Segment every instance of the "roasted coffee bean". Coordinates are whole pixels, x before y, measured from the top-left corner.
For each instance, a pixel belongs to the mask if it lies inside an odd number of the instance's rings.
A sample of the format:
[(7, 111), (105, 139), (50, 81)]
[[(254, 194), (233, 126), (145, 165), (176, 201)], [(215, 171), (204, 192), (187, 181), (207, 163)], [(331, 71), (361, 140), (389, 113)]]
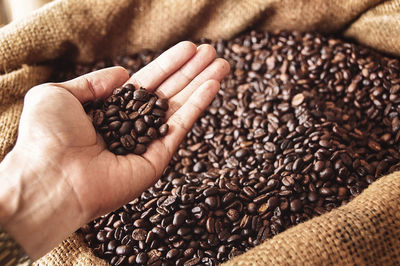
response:
[(198, 258), (193, 258), (191, 259), (186, 261), (183, 265), (186, 266), (192, 266), (197, 265), (200, 261), (202, 259)]
[(117, 141), (118, 142), (114, 142), (109, 145), (109, 149), (112, 151), (116, 149), (117, 148), (122, 145), (121, 142)]
[(147, 130), (146, 135), (152, 139), (155, 140), (153, 139), (157, 139), (158, 135), (156, 129), (152, 127), (149, 127)]
[(184, 210), (181, 210), (177, 211), (174, 215), (173, 221), (173, 225), (177, 226), (181, 226), (184, 222), (187, 216), (187, 212)]
[(101, 126), (105, 120), (105, 115), (103, 111), (99, 110), (95, 110), (93, 117), (93, 125), (94, 123), (95, 127), (97, 127)]
[(298, 199), (295, 199), (291, 201), (290, 204), (290, 210), (294, 212), (299, 212), (301, 210), (302, 206), (302, 202)]
[(166, 255), (166, 259), (170, 260), (176, 258), (179, 254), (179, 250), (177, 249), (172, 249), (168, 251)]
[(165, 111), (157, 108), (154, 108), (151, 113), (153, 115), (156, 117), (165, 117)]
[(140, 155), (146, 152), (147, 149), (145, 145), (144, 144), (140, 144), (140, 143), (136, 145), (133, 151), (134, 154), (139, 155)]
[[(368, 49), (330, 37), (312, 33), (287, 32), (275, 33), (258, 33), (253, 31), (229, 41), (216, 41), (212, 43), (219, 54), (230, 62), (232, 71), (221, 84), (221, 89), (211, 104), (194, 124), (170, 161), (159, 181), (133, 201), (111, 214), (98, 218), (82, 231), (89, 246), (93, 248), (96, 254), (110, 262), (135, 262), (139, 253), (146, 253), (149, 259), (142, 264), (175, 264), (182, 265), (186, 262), (209, 265), (219, 264), (245, 251), (292, 226), (329, 211), (351, 200), (376, 179), (399, 168), (400, 153), (399, 84), (400, 60), (388, 58)], [(124, 87), (103, 102), (85, 104), (85, 111), (89, 113), (95, 127), (104, 137), (108, 148), (119, 154), (131, 152), (119, 144), (121, 136), (130, 135), (138, 147), (144, 136), (153, 139), (166, 135), (168, 128), (164, 121), (168, 100), (153, 99), (154, 94), (145, 91), (135, 94), (132, 89)], [(148, 51), (135, 55), (116, 58), (112, 64), (120, 64), (133, 73), (152, 60), (157, 55)], [(116, 249), (119, 244), (131, 246), (131, 254), (117, 255)], [(141, 228), (147, 232), (144, 240), (134, 240), (131, 233)], [(94, 117), (97, 109), (104, 113), (104, 120), (96, 125)], [(124, 133), (123, 124), (128, 120), (134, 124), (128, 133), (121, 135), (120, 130)], [(134, 126), (137, 120), (143, 121), (145, 130), (138, 132)], [(159, 252), (152, 262), (150, 252)], [(145, 100), (136, 100), (139, 94), (144, 94)], [(85, 72), (92, 70), (87, 66)]]
[(124, 89), (127, 91), (135, 91), (135, 89), (136, 89), (134, 85), (130, 83), (128, 83), (124, 85), (123, 88)]
[(146, 239), (147, 232), (143, 229), (139, 228), (137, 229), (135, 229), (132, 233), (132, 238), (137, 241), (141, 241)]
[(119, 118), (124, 121), (129, 120), (129, 117), (126, 112), (120, 111), (118, 113)]
[(147, 129), (147, 124), (143, 121), (145, 120), (138, 118), (140, 119), (137, 119), (134, 123), (134, 127), (136, 132), (140, 135), (145, 133)]
[(304, 98), (305, 98), (303, 94), (301, 93), (296, 94), (294, 97), (293, 97), (291, 102), (294, 107), (296, 107), (300, 105), (304, 102)]
[(120, 127), (122, 123), (119, 121), (114, 121), (109, 124), (109, 128), (112, 130), (118, 130)]
[(125, 255), (130, 253), (131, 251), (131, 247), (127, 245), (120, 245), (122, 246), (118, 246), (116, 249), (116, 254), (121, 255)]
[(206, 170), (206, 166), (203, 162), (199, 161), (201, 162), (197, 162), (193, 167), (193, 171), (197, 173), (201, 172), (205, 170)]
[(125, 135), (120, 138), (120, 142), (125, 149), (127, 150), (131, 150), (135, 149), (136, 143), (134, 139), (129, 135)]
[(117, 115), (117, 114), (120, 109), (120, 108), (114, 105), (110, 105), (109, 107), (108, 105), (108, 108), (105, 113), (106, 117), (111, 117)]
[(166, 135), (168, 132), (169, 127), (168, 124), (162, 124), (159, 128), (159, 133), (162, 137)]
[(128, 118), (133, 121), (134, 120), (139, 117), (139, 113), (135, 111), (131, 113), (128, 115)]
[(141, 88), (139, 90), (135, 90), (133, 94), (133, 99), (135, 100), (144, 102), (148, 100), (150, 96), (150, 95), (145, 89)]
[(169, 107), (168, 102), (168, 100), (166, 99), (157, 99), (155, 103), (155, 106), (165, 111), (167, 111)]
[(138, 253), (136, 257), (136, 263), (141, 264), (145, 264), (147, 262), (148, 258), (147, 254), (143, 252), (139, 253)]
[(133, 126), (133, 123), (130, 121), (124, 121), (121, 126), (119, 130), (119, 132), (122, 136), (123, 135), (129, 134), (129, 133)]
[(235, 209), (229, 209), (226, 215), (227, 215), (227, 216), (230, 220), (234, 222), (238, 220), (240, 217), (240, 216), (239, 212)]
[(146, 144), (150, 143), (152, 139), (150, 137), (146, 136), (141, 136), (137, 138), (138, 143), (142, 144)]

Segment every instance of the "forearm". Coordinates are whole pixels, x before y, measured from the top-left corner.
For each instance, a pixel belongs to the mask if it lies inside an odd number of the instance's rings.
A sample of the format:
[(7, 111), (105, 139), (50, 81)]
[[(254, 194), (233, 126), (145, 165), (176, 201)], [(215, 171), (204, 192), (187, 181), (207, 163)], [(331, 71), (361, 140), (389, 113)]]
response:
[(4, 229), (16, 242), (20, 244), (32, 259), (36, 259), (43, 255), (54, 247), (75, 230), (83, 223), (76, 199), (73, 195), (73, 191), (66, 178), (60, 171), (49, 162), (34, 163), (30, 162), (16, 152), (12, 150), (0, 165), (0, 224)]

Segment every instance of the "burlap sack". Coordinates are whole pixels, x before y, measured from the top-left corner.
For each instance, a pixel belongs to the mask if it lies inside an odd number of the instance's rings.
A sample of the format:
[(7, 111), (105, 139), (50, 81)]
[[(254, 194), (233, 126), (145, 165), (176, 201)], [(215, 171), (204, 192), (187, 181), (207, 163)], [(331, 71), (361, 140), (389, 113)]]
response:
[[(24, 94), (32, 86), (47, 81), (51, 74), (53, 61), (67, 57), (78, 62), (89, 62), (102, 57), (136, 52), (144, 48), (157, 49), (164, 48), (182, 39), (215, 38), (229, 38), (249, 28), (273, 30), (281, 29), (337, 33), (384, 52), (400, 56), (400, 25), (398, 21), (400, 9), (400, 0), (387, 1), (369, 0), (334, 0), (330, 1), (310, 0), (199, 0), (195, 1), (179, 0), (162, 0), (158, 1), (142, 0), (60, 0), (46, 6), (24, 21), (18, 21), (0, 29), (0, 161), (15, 143), (19, 118), (22, 108)], [(346, 206), (292, 228), (267, 241), (261, 245), (229, 262), (236, 265), (246, 264), (400, 264), (400, 214), (397, 209), (400, 204), (400, 174), (396, 173), (382, 178)], [(106, 263), (96, 258), (77, 235), (73, 235), (36, 263), (46, 265), (105, 265)]]

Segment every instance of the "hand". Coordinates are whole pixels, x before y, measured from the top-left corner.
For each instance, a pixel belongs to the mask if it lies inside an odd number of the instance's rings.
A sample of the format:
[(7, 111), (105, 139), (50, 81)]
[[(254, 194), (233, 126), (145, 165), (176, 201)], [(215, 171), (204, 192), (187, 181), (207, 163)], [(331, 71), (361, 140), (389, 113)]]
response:
[(167, 136), (151, 143), (146, 153), (140, 156), (135, 155), (117, 156), (107, 150), (104, 142), (83, 110), (82, 103), (101, 97), (108, 97), (114, 88), (121, 86), (128, 81), (127, 71), (120, 67), (110, 68), (94, 72), (64, 83), (54, 84), (44, 84), (33, 88), (26, 94), (16, 145), (0, 165), (0, 224), (26, 251), (34, 259), (40, 257), (81, 226), (98, 216), (113, 210), (132, 200), (157, 181), (178, 146), (195, 121), (215, 96), (220, 86), (219, 82), (229, 71), (229, 64), (224, 59), (215, 59), (215, 50), (209, 45), (196, 46), (189, 42), (181, 42), (168, 50), (148, 65), (133, 75), (129, 81), (156, 93), (160, 98), (168, 98), (170, 107), (167, 113), (167, 122), (170, 128)]

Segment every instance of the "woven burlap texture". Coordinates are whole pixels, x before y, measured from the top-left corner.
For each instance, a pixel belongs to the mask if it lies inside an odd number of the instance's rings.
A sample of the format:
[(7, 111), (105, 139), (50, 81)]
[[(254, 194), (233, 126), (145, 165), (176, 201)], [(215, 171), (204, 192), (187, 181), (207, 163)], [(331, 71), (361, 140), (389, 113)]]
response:
[[(400, 25), (398, 21), (400, 9), (400, 0), (387, 1), (369, 0), (333, 0), (329, 1), (309, 0), (201, 0), (194, 1), (179, 0), (60, 0), (49, 4), (25, 20), (15, 22), (0, 29), (0, 161), (14, 145), (24, 96), (27, 90), (33, 86), (47, 81), (52, 73), (54, 61), (67, 59), (79, 62), (92, 62), (101, 57), (135, 53), (145, 48), (152, 49), (165, 48), (180, 40), (206, 37), (211, 39), (222, 38), (228, 39), (247, 29), (316, 31), (338, 34), (387, 53), (400, 55)], [(333, 264), (340, 263), (399, 264), (400, 219), (395, 207), (400, 206), (400, 175), (394, 174), (385, 177), (370, 186), (364, 193), (349, 204), (332, 212), (292, 228), (233, 260), (229, 264)], [(105, 263), (92, 255), (79, 236), (75, 234), (36, 263), (42, 265), (101, 265)]]

